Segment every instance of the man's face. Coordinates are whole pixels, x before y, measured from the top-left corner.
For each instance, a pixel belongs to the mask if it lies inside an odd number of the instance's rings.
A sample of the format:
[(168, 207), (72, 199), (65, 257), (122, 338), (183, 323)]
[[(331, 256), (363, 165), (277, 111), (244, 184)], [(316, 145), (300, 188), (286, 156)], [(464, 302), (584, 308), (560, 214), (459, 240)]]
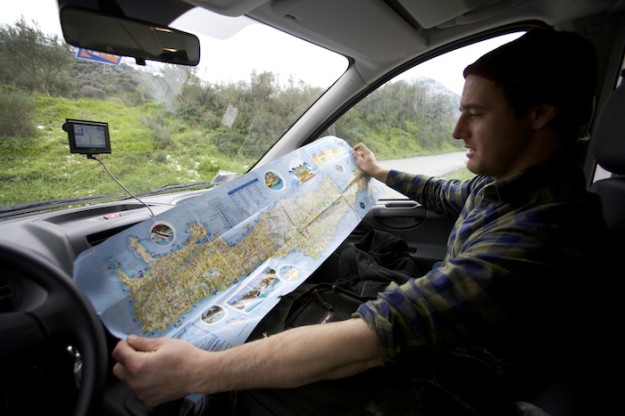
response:
[(503, 94), (503, 90), (490, 80), (474, 75), (470, 75), (466, 78), (461, 99), (460, 108), (461, 114), (451, 135), (456, 139), (463, 140), (465, 147), (469, 149), (467, 165), (468, 170), (476, 174), (490, 176), (496, 179), (501, 179), (515, 174), (528, 167), (528, 162), (531, 158), (530, 149), (532, 129), (527, 117), (517, 117)]

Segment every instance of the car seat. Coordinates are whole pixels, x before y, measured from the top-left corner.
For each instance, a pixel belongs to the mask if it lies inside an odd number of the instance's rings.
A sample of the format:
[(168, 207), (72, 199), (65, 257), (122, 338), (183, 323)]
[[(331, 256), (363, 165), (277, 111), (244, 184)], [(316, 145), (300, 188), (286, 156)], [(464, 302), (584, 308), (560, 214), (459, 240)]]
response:
[(619, 86), (607, 100), (600, 113), (596, 123), (593, 152), (598, 164), (612, 174), (610, 177), (594, 182), (589, 189), (600, 196), (602, 203), (602, 208), (605, 222), (612, 234), (611, 244), (623, 245), (625, 234), (625, 86)]
[[(581, 329), (581, 336), (591, 337), (596, 348), (589, 350), (587, 356), (580, 358), (580, 362), (587, 362), (592, 375), (572, 369), (570, 374), (556, 381), (529, 402), (517, 402), (517, 414), (524, 416), (576, 416), (612, 414), (617, 410), (616, 404), (619, 393), (614, 392), (615, 384), (607, 374), (612, 369), (613, 375), (618, 374), (613, 367), (620, 354), (615, 351), (616, 341), (612, 339), (618, 325), (613, 322), (617, 315), (619, 300), (610, 296), (618, 296), (619, 291), (615, 290), (616, 280), (623, 277), (622, 264), (617, 264), (625, 246), (625, 86), (621, 86), (614, 90), (600, 111), (594, 126), (592, 151), (597, 163), (611, 176), (594, 182), (588, 190), (598, 195), (601, 201), (603, 216), (609, 233), (607, 242), (597, 242), (605, 247), (605, 252), (597, 261), (605, 264), (597, 268), (597, 275), (589, 277), (589, 295), (599, 299), (598, 315), (600, 319), (593, 321), (596, 327), (591, 329)], [(585, 307), (585, 299), (580, 299), (580, 307)]]

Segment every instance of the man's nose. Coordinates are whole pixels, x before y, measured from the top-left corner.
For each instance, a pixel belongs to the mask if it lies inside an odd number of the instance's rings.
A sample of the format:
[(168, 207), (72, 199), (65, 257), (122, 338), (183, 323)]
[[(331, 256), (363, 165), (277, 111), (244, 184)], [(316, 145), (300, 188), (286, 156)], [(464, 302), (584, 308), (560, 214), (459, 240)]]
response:
[(457, 121), (453, 130), (452, 131), (452, 137), (457, 140), (460, 140), (466, 137), (466, 134), (464, 126), (464, 121), (462, 116), (460, 116)]

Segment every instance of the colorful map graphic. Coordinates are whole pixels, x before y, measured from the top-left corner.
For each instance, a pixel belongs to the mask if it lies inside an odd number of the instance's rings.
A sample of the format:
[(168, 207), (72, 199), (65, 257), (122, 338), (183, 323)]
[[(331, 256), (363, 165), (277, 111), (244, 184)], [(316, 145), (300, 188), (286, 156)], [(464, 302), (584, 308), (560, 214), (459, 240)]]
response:
[(122, 232), (81, 254), (75, 262), (74, 279), (88, 296), (111, 333), (122, 338), (132, 333), (150, 337), (165, 336), (185, 339), (202, 348), (218, 350), (242, 343), (264, 315), (278, 302), (279, 297), (295, 289), (327, 258), (364, 217), (382, 192), (381, 184), (366, 177), (357, 166), (349, 145), (339, 138), (328, 136), (196, 197), (184, 201), (167, 211)]

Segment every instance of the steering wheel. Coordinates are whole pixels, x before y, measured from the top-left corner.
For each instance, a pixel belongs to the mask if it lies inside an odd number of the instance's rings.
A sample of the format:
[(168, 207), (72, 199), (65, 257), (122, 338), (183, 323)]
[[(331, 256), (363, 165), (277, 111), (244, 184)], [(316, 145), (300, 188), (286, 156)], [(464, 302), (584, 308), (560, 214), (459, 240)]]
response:
[(27, 249), (0, 241), (0, 274), (11, 277), (17, 281), (21, 292), (14, 308), (8, 312), (0, 312), (0, 359), (6, 360), (16, 356), (25, 349), (40, 346), (46, 341), (54, 338), (66, 341), (78, 351), (82, 360), (82, 371), (80, 384), (72, 411), (74, 416), (88, 415), (94, 400), (103, 388), (106, 377), (108, 352), (104, 329), (92, 305), (83, 293), (75, 286), (72, 277), (55, 264), (41, 256), (34, 255)]

